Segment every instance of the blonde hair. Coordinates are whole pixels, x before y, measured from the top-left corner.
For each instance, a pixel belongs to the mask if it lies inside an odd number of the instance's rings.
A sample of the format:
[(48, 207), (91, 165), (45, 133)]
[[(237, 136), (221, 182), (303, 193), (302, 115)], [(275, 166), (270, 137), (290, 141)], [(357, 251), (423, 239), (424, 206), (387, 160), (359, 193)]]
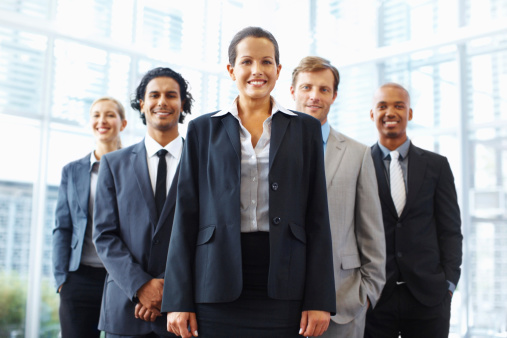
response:
[[(110, 101), (116, 104), (117, 108), (117, 111), (121, 119), (123, 122), (126, 118), (125, 111), (124, 107), (120, 101), (110, 96), (103, 96), (93, 101), (93, 102), (90, 107), (90, 115), (92, 112), (93, 106), (97, 103), (103, 101)], [(118, 149), (122, 149), (121, 139), (122, 138), (118, 137), (118, 143), (117, 145)]]

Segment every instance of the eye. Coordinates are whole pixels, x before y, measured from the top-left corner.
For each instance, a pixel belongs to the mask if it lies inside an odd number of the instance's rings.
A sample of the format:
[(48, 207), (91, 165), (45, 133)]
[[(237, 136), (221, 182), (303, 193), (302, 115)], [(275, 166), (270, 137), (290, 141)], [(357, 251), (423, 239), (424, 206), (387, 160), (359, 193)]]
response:
[(309, 90), (310, 88), (310, 86), (306, 85), (305, 85), (301, 87), (303, 90)]
[(241, 62), (243, 63), (242, 64), (248, 65), (246, 64), (251, 64), (251, 61), (249, 60), (245, 60)]
[(272, 64), (272, 61), (268, 60), (264, 60), (263, 63), (266, 64), (270, 64), (268, 65)]

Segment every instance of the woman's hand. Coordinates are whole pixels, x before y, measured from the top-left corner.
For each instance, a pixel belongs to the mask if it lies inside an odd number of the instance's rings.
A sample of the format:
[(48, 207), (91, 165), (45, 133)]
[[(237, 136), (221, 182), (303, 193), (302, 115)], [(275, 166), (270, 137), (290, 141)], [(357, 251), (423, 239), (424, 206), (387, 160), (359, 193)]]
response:
[(327, 329), (329, 325), (330, 317), (330, 313), (325, 311), (317, 311), (312, 310), (308, 311), (303, 311), (300, 324), (300, 329), (299, 334), (306, 337), (314, 337), (321, 336)]
[[(192, 312), (167, 312), (167, 330), (183, 338), (197, 337), (198, 335), (197, 327), (196, 314)], [(190, 325), (190, 331), (187, 329)]]

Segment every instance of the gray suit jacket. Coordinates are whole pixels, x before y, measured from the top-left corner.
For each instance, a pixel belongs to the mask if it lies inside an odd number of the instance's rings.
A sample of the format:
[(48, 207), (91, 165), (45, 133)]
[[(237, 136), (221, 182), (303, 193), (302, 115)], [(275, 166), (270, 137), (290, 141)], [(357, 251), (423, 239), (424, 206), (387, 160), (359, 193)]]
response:
[(146, 156), (144, 140), (134, 145), (105, 155), (101, 159), (95, 199), (94, 218), (95, 229), (93, 237), (98, 254), (108, 273), (105, 284), (99, 323), (99, 329), (111, 333), (122, 335), (142, 335), (154, 332), (163, 336), (174, 336), (166, 330), (167, 321), (165, 315), (159, 317), (153, 323), (134, 318), (135, 295), (139, 288), (153, 278), (164, 278), (165, 266), (173, 220), (179, 167), (176, 172), (159, 219), (157, 217), (154, 194), (151, 185)]
[(89, 213), (90, 177), (90, 153), (84, 157), (68, 164), (63, 168), (61, 181), (58, 196), (55, 214), (55, 224), (52, 241), (53, 249), (52, 260), (53, 258), (53, 268), (57, 290), (67, 279), (68, 273), (77, 270), (80, 264), (83, 244), (85, 236)]
[(344, 324), (351, 322), (367, 304), (367, 298), (371, 301), (371, 306), (375, 306), (385, 282), (385, 261), (386, 255), (384, 231), (382, 220), (382, 213), (378, 193), (375, 171), (369, 147), (351, 139), (331, 128), (327, 144), (325, 156), (325, 168), (332, 239), (337, 314), (331, 318), (337, 323)]

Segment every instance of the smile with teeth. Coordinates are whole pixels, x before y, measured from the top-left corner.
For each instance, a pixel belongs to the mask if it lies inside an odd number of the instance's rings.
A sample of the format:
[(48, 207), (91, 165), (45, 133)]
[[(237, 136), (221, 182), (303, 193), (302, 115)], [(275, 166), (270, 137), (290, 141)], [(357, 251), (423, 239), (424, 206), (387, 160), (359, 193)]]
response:
[(108, 131), (109, 129), (110, 128), (100, 127), (96, 129), (98, 130), (97, 131), (100, 133), (104, 133)]
[(264, 85), (267, 81), (263, 80), (252, 80), (247, 82), (250, 83), (248, 84), (255, 86), (260, 86)]
[(384, 124), (387, 126), (393, 126), (399, 123), (398, 121), (384, 121)]

